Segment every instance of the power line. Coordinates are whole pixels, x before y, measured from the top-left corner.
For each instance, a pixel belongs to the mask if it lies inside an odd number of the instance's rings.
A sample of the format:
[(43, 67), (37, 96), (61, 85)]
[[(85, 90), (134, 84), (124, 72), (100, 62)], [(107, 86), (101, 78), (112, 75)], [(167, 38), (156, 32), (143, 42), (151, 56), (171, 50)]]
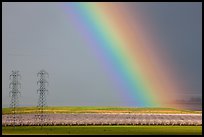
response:
[(37, 104), (38, 112), (37, 117), (39, 124), (41, 127), (42, 130), (42, 126), (45, 124), (46, 118), (47, 117), (44, 113), (44, 109), (47, 104), (46, 101), (46, 93), (48, 93), (48, 90), (46, 89), (46, 85), (48, 85), (48, 83), (46, 79), (46, 75), (47, 77), (49, 76), (47, 72), (44, 70), (42, 70), (38, 72), (37, 75), (38, 77), (39, 75), (39, 80), (37, 81), (37, 85), (38, 83), (40, 87), (37, 91), (38, 94), (39, 92), (38, 106)]
[(21, 85), (19, 81), (19, 78), (21, 78), (21, 75), (20, 75), (18, 70), (13, 70), (10, 76), (9, 77), (9, 78), (11, 81), (9, 85), (10, 90), (11, 89), (9, 93), (9, 95), (11, 98), (10, 106), (12, 113), (12, 114), (8, 116), (8, 120), (10, 121), (11, 125), (15, 127), (15, 126), (21, 124), (19, 123), (20, 121), (20, 117), (16, 115), (16, 111), (17, 107), (19, 104), (19, 95), (20, 93), (19, 88), (21, 88)]

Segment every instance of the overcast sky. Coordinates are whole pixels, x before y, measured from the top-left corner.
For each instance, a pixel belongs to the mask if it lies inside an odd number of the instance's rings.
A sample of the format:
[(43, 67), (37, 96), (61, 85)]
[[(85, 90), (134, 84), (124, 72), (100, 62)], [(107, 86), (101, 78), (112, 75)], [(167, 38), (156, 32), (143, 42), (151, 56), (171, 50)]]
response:
[[(22, 77), (21, 81), (22, 85), (21, 96), (21, 106), (36, 106), (38, 97), (37, 92), (38, 87), (36, 83), (37, 79), (37, 72), (44, 68), (49, 74), (49, 90), (48, 101), (49, 105), (61, 106), (70, 105), (84, 105), (117, 106), (124, 105), (121, 97), (111, 84), (110, 80), (101, 67), (99, 62), (95, 59), (94, 54), (87, 47), (83, 45), (83, 41), (80, 41), (77, 32), (72, 28), (72, 24), (68, 21), (66, 13), (60, 3), (3, 3), (2, 10), (2, 28), (3, 30), (2, 35), (3, 39), (2, 48), (2, 101), (3, 107), (8, 107), (10, 101), (9, 94), (9, 76), (12, 70), (19, 70)], [(196, 96), (201, 97), (202, 93), (202, 7), (202, 3), (128, 3), (133, 12), (137, 8), (146, 14), (148, 19), (151, 20), (151, 24), (155, 29), (155, 34), (162, 39), (171, 59), (177, 67), (182, 76), (181, 81), (187, 85), (185, 93), (190, 97)]]

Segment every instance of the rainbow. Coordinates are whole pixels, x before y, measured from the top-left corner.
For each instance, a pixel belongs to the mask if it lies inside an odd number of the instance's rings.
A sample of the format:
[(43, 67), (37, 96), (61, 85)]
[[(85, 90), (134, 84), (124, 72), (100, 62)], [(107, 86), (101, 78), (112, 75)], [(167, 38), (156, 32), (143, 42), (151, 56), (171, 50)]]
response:
[(69, 3), (63, 3), (63, 7), (66, 12), (69, 22), (72, 22), (76, 30), (87, 43), (95, 54), (103, 66), (114, 83), (118, 91), (124, 99), (124, 103), (129, 106), (148, 107), (175, 107), (172, 102), (173, 102), (181, 89), (177, 84), (172, 66), (167, 59), (165, 52), (157, 46), (161, 43), (149, 34), (151, 34), (151, 26), (145, 26), (145, 22), (143, 16), (138, 14), (136, 19), (132, 17), (127, 5), (124, 3), (109, 3), (111, 2), (95, 3), (79, 3), (71, 2)]

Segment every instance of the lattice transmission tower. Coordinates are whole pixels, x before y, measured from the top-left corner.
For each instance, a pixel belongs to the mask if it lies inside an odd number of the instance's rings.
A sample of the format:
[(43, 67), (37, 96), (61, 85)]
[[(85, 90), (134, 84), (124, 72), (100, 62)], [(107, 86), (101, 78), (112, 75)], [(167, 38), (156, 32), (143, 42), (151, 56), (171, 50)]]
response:
[(10, 76), (9, 77), (9, 78), (11, 81), (9, 85), (10, 90), (11, 89), (9, 93), (9, 97), (11, 97), (10, 107), (12, 112), (12, 114), (7, 117), (7, 121), (8, 120), (10, 124), (8, 124), (12, 126), (16, 127), (15, 126), (20, 124), (21, 120), (19, 115), (16, 114), (17, 108), (19, 105), (19, 98), (20, 92), (19, 88), (21, 88), (21, 82), (20, 84), (19, 80), (21, 77), (21, 75), (20, 75), (18, 70), (13, 70)]
[(37, 81), (37, 85), (38, 83), (40, 87), (37, 91), (38, 94), (39, 92), (38, 106), (37, 104), (38, 111), (37, 118), (38, 122), (41, 127), (41, 129), (44, 124), (45, 126), (47, 116), (44, 112), (44, 108), (47, 106), (46, 99), (46, 93), (48, 93), (48, 90), (46, 89), (46, 85), (48, 85), (48, 83), (46, 79), (46, 77), (48, 77), (49, 76), (47, 72), (44, 70), (42, 70), (38, 72), (37, 75), (38, 77), (39, 75), (39, 80)]

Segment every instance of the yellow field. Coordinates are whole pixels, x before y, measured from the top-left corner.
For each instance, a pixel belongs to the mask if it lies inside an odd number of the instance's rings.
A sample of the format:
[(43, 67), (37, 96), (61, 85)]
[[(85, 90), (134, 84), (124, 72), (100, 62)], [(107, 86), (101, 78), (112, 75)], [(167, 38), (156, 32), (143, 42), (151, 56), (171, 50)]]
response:
[[(200, 114), (203, 112), (201, 111), (195, 111), (178, 109), (170, 108), (144, 108), (126, 107), (102, 107), (96, 106), (98, 107), (92, 106), (61, 106), (57, 107), (46, 107), (44, 110), (45, 113), (151, 113), (170, 114)], [(19, 107), (18, 109), (17, 107), (16, 113), (21, 114), (32, 113), (36, 113), (37, 111), (37, 107)], [(10, 108), (2, 108), (2, 114), (11, 114), (12, 112)]]

